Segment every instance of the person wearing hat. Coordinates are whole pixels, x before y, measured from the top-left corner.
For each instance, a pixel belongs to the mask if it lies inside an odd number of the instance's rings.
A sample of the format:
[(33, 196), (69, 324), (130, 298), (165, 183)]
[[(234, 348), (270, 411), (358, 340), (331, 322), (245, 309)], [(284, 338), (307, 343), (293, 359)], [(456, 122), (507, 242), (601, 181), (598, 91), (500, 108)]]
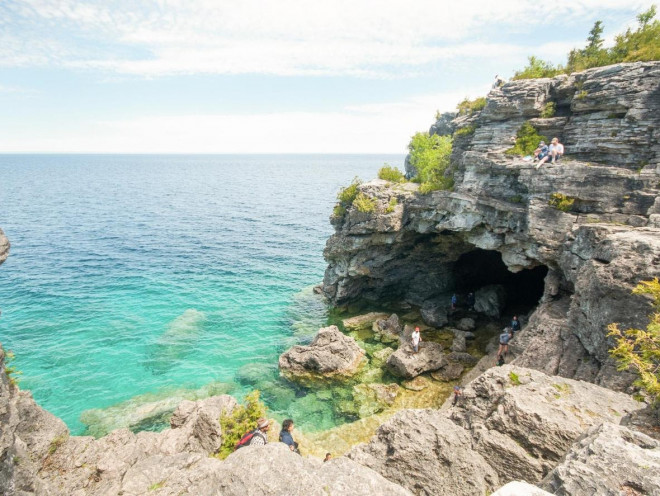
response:
[(257, 428), (249, 444), (251, 446), (256, 446), (268, 444), (267, 433), (270, 427), (270, 423), (268, 419), (262, 417), (257, 420)]
[(419, 327), (415, 327), (414, 331), (411, 336), (411, 343), (413, 351), (413, 357), (415, 354), (416, 356), (419, 351), (419, 346), (421, 341), (422, 341), (420, 333), (420, 329)]
[(534, 152), (534, 156), (535, 160), (541, 160), (547, 156), (548, 152), (548, 148), (544, 141), (542, 140), (539, 144), (537, 148)]

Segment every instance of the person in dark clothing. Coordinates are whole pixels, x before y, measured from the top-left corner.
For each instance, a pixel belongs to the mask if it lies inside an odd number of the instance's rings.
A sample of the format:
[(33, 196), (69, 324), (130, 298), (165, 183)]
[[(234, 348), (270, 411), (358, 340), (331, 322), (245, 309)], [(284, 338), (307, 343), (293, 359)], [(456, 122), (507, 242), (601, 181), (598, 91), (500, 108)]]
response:
[(294, 423), (292, 419), (285, 419), (283, 422), (281, 431), (279, 435), (279, 440), (289, 446), (290, 450), (296, 453), (300, 454), (298, 447), (298, 443), (294, 441), (291, 433), (294, 427)]
[(514, 315), (510, 324), (512, 339), (515, 335), (515, 334), (521, 330), (520, 323), (517, 316), (515, 315)]
[(451, 310), (456, 310), (456, 308), (458, 300), (457, 295), (454, 293), (451, 298)]
[(452, 406), (455, 406), (458, 402), (460, 398), (462, 395), (462, 391), (460, 387), (456, 385), (453, 389), (454, 393), (453, 401), (452, 402)]
[(467, 295), (466, 302), (467, 302), (467, 306), (469, 310), (473, 310), (474, 309), (475, 301), (475, 296), (473, 292), (469, 292)]

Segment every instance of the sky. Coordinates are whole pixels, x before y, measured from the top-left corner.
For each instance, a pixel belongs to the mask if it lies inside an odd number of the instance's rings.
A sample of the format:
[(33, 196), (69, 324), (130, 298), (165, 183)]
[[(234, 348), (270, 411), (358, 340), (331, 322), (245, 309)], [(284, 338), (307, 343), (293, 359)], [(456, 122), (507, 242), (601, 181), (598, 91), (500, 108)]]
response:
[(554, 63), (563, 63), (570, 48), (582, 47), (595, 20), (603, 20), (606, 40), (636, 24), (636, 15), (652, 6), (652, 1), (614, 0), (552, 0), (544, 3), (522, 0), (455, 1), (423, 0), (277, 0), (0, 0), (0, 153), (405, 153), (412, 134), (429, 129), (436, 112), (453, 110), (461, 99), (487, 95), (496, 74), (509, 79), (532, 54)]

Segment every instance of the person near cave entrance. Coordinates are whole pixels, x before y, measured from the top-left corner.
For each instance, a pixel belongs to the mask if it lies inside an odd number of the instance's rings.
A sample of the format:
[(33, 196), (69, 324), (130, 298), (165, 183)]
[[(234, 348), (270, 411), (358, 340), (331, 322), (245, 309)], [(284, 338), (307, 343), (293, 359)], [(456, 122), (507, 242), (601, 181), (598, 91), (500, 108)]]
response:
[(473, 311), (474, 309), (475, 301), (475, 297), (474, 292), (470, 291), (467, 295), (466, 301), (468, 309), (468, 310)]
[(502, 332), (499, 337), (499, 346), (497, 356), (498, 354), (498, 363), (503, 362), (504, 358), (508, 353), (509, 342), (512, 337), (512, 332), (510, 327), (506, 327)]
[(510, 324), (511, 334), (511, 338), (513, 338), (517, 332), (521, 331), (520, 323), (518, 319), (517, 315), (514, 315)]
[(451, 298), (451, 310), (456, 310), (456, 308), (458, 300), (456, 293), (454, 293)]

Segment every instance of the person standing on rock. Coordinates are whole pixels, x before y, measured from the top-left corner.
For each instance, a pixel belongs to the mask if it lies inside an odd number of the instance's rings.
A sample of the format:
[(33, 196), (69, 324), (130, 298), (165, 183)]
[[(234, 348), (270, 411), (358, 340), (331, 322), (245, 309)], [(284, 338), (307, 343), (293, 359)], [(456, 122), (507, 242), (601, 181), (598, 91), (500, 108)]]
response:
[(510, 324), (511, 331), (511, 338), (515, 337), (515, 333), (519, 332), (521, 328), (520, 323), (517, 316), (515, 315), (514, 315)]
[(467, 306), (470, 311), (474, 310), (475, 300), (475, 296), (473, 292), (471, 290), (467, 295)]
[(420, 342), (422, 341), (420, 333), (420, 329), (419, 327), (415, 327), (415, 329), (412, 334), (411, 337), (411, 342), (413, 350), (413, 355), (417, 355), (419, 348)]
[(452, 310), (456, 310), (456, 308), (458, 300), (457, 295), (454, 293), (451, 298), (451, 308)]
[(462, 391), (460, 387), (461, 386), (456, 385), (453, 387), (454, 395), (452, 403), (452, 406), (454, 406), (459, 402), (460, 398), (462, 395)]
[(507, 353), (508, 355), (508, 350), (509, 342), (512, 336), (511, 328), (508, 327), (503, 330), (499, 337), (498, 361), (502, 360)]
[(283, 422), (281, 431), (279, 435), (279, 440), (288, 446), (290, 450), (298, 454), (300, 454), (298, 447), (298, 443), (294, 441), (291, 433), (294, 427), (294, 423), (292, 419), (285, 419)]

